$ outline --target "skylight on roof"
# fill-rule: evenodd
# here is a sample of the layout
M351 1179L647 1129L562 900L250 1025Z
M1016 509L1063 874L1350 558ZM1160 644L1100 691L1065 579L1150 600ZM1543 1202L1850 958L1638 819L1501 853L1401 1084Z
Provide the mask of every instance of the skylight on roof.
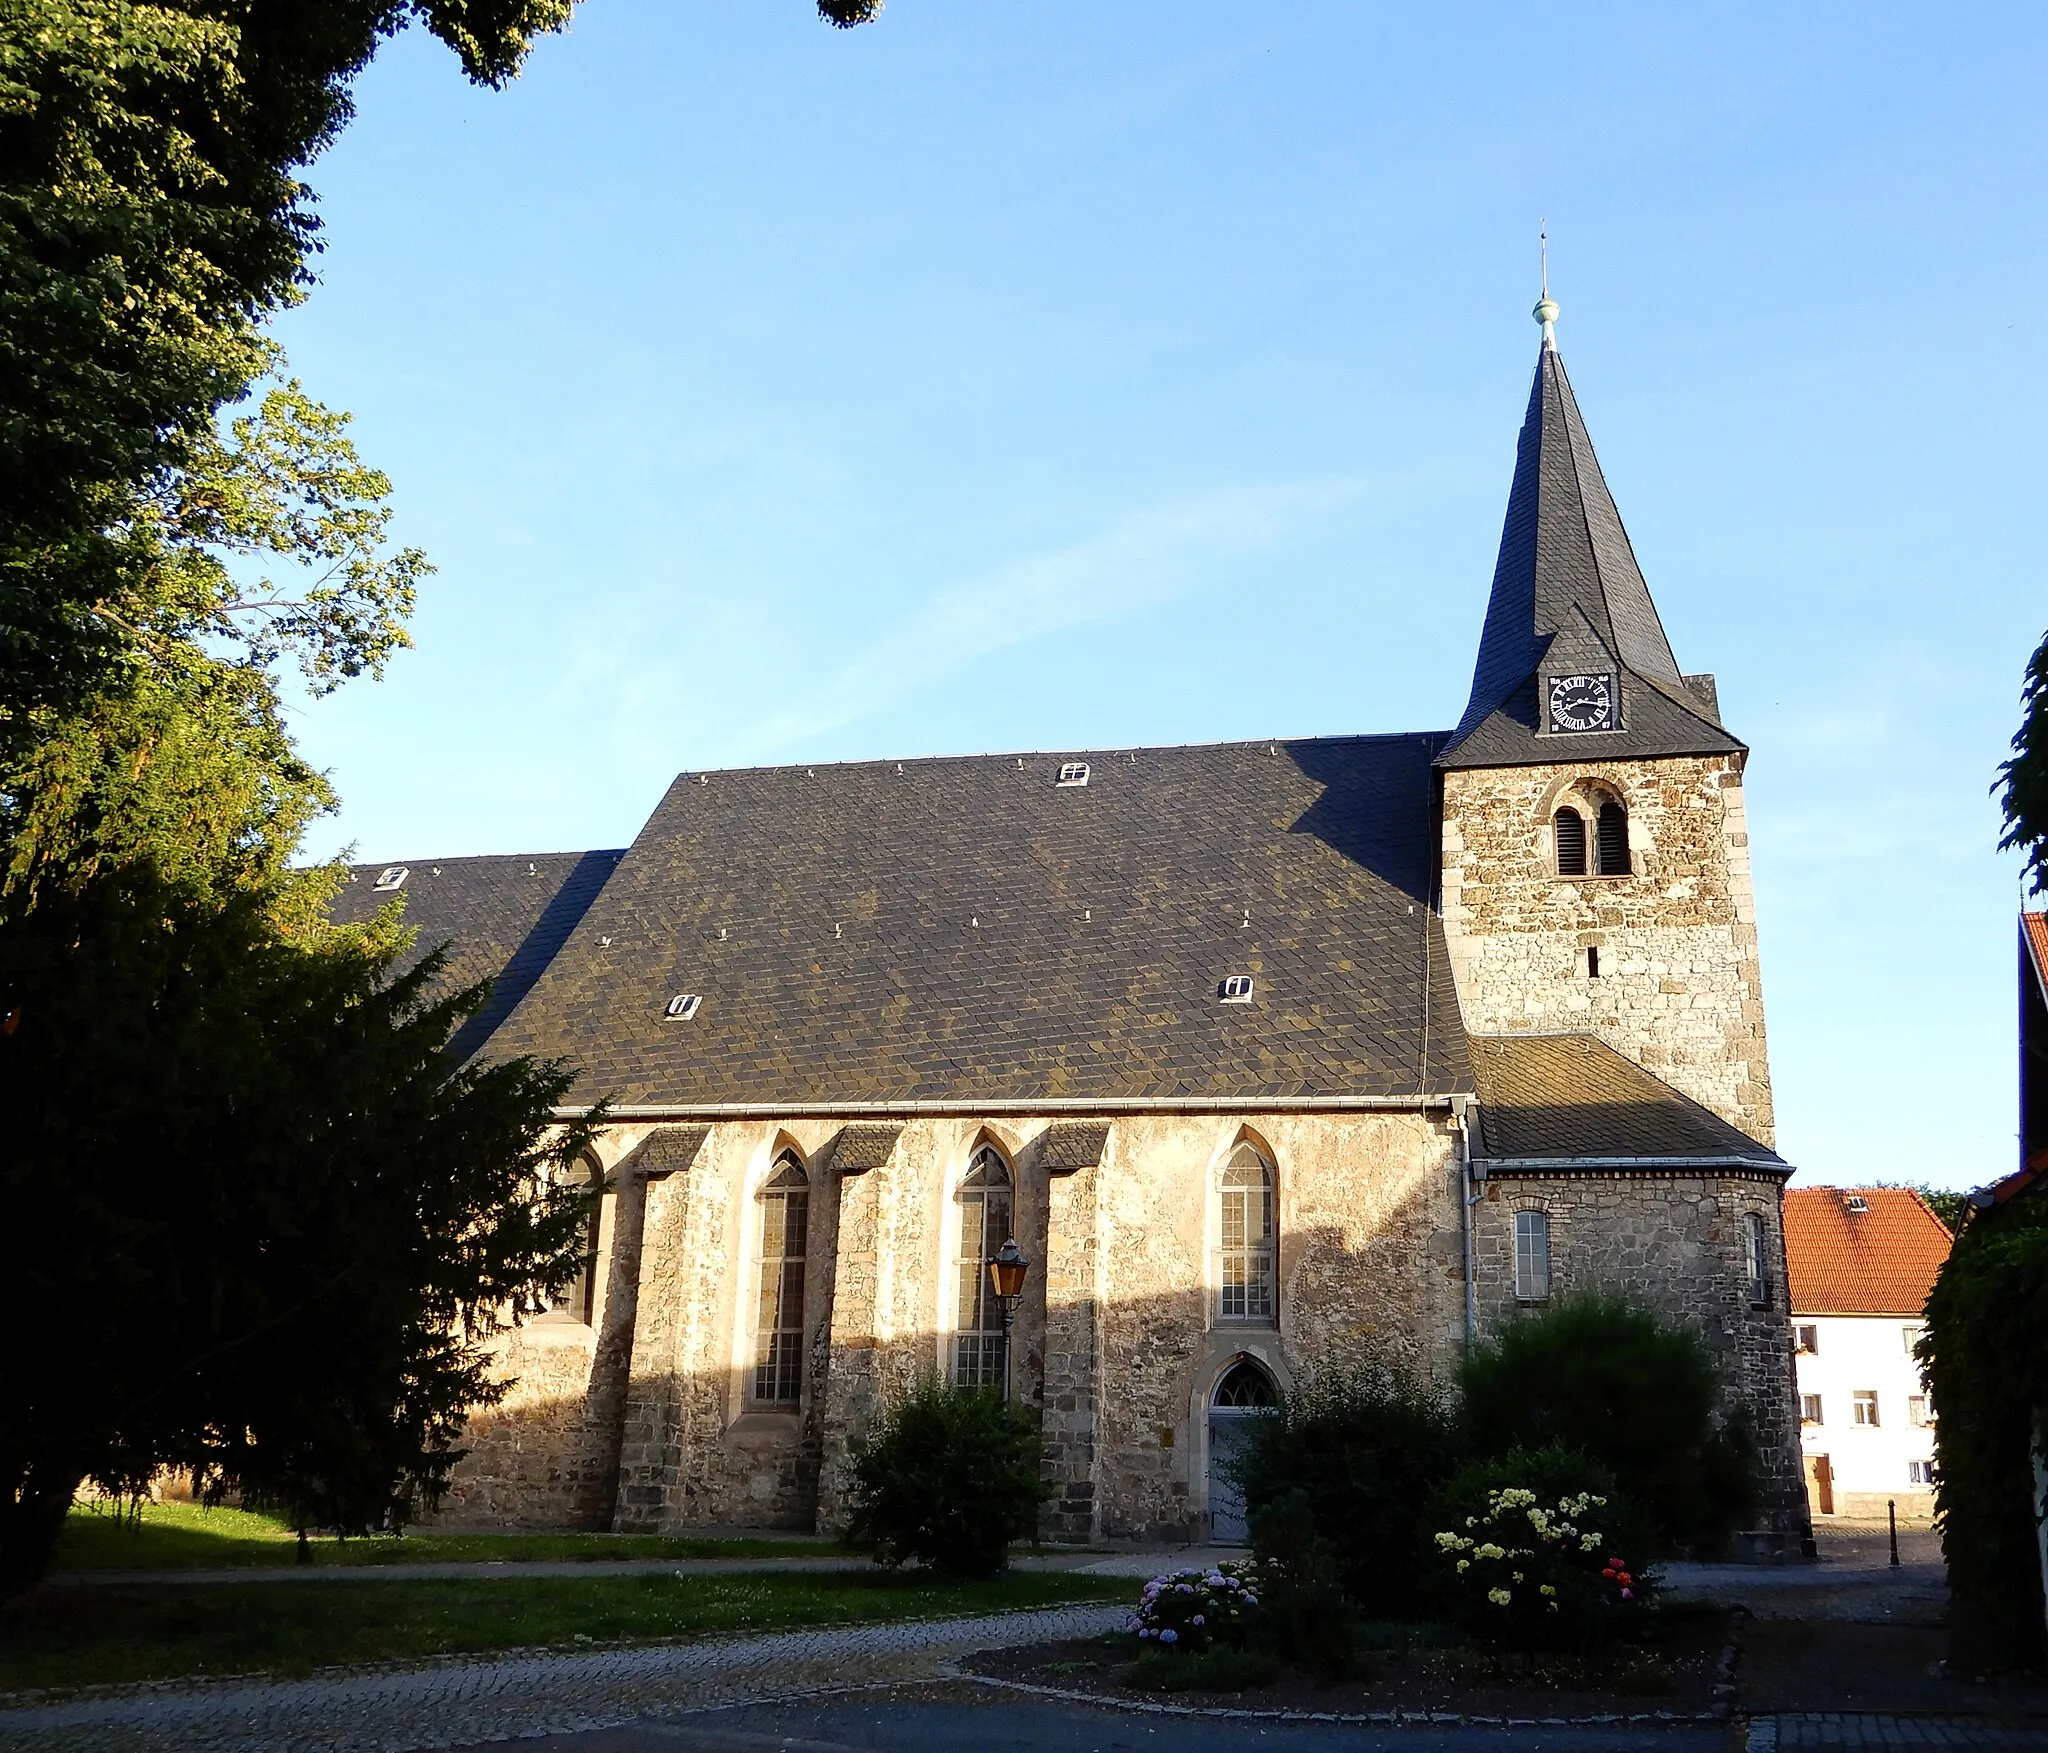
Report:
M408 867L393 866L382 869L373 884L375 890L389 892L401 889L409 873Z
M703 1000L700 994L677 994L670 999L665 1008L666 1020L688 1021L693 1020L700 1010Z
M1060 787L1085 787L1089 782L1091 769L1087 762L1067 762L1059 768L1056 785Z
M1252 976L1239 974L1226 977L1219 985L1218 996L1220 1003L1250 1003L1254 990L1254 980Z
M1844 1196L1844 1208L1851 1213L1864 1213L1868 1211L1867 1201L1861 1194L1851 1193Z

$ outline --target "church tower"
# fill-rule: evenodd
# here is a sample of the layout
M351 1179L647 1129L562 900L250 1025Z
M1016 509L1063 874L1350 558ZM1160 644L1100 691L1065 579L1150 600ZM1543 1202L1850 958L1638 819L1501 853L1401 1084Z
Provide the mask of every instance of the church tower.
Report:
M1742 786L1746 747L1722 725L1712 676L1682 675L1596 458L1554 338L1556 306L1546 294L1534 312L1544 330L1468 706L1436 764L1441 777L1443 919L1465 1023L1473 1034L1591 1033L1767 1146L1773 1144L1773 1118Z

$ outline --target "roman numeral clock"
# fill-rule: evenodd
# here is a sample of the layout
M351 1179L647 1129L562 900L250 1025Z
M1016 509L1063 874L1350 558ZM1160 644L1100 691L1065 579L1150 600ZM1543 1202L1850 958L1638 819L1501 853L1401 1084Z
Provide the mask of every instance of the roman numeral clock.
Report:
M1578 733L1618 729L1616 678L1610 673L1580 673L1546 678L1547 729L1554 733Z

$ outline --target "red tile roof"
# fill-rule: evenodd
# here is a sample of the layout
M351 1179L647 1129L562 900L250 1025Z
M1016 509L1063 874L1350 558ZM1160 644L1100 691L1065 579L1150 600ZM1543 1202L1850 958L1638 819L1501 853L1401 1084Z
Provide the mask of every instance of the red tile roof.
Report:
M1953 1241L1949 1231L1910 1188L1789 1188L1784 1196L1784 1223L1793 1314L1864 1314L1918 1316ZM1846 1203L1854 1195L1868 1208L1856 1213Z
M2023 912L2021 916L2023 936L2031 952L2036 975L2043 983L2044 990L2048 990L2048 912Z

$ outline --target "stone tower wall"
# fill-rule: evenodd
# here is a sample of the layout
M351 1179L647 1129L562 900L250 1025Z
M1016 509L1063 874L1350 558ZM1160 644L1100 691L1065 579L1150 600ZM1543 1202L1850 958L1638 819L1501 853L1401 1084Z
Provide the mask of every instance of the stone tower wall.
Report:
M1698 1331L1722 1371L1724 1409L1747 1408L1756 1445L1763 1527L1799 1535L1809 1533L1788 1319L1780 1179L1775 1175L1712 1172L1646 1174L1576 1171L1568 1175L1497 1175L1474 1210L1474 1246L1481 1332L1492 1333L1530 1309L1515 1300L1514 1221L1518 1211L1543 1211L1549 1218L1551 1297L1593 1290L1622 1294ZM1773 1265L1760 1297L1752 1296L1743 1253L1742 1219L1753 1212L1765 1218Z
M1774 1129L1753 896L1739 764L1730 755L1462 770L1444 775L1442 897L1445 930L1466 1025L1475 1033L1589 1031L1764 1144L1772 1145ZM1633 870L1627 876L1556 876L1551 824L1554 809L1574 790L1585 805L1608 793L1627 807ZM1599 977L1587 975L1586 950L1598 949Z

